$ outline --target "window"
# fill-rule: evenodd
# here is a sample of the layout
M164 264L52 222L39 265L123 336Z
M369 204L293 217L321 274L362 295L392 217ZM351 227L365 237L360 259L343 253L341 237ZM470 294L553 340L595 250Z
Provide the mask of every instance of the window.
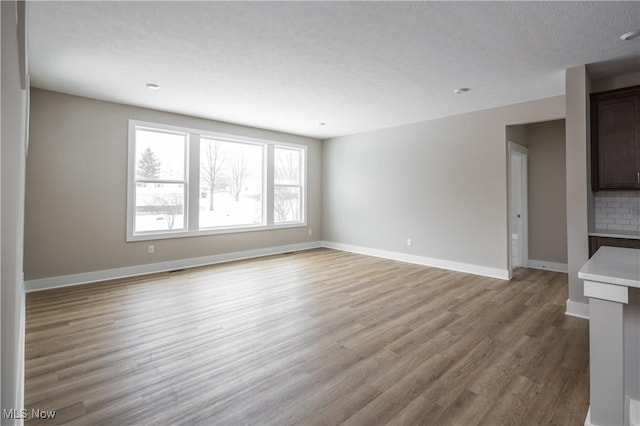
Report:
M187 182L185 160L188 134L159 131L139 127L136 131L135 160L135 228L136 232L157 231L176 231L185 229L184 210Z
M299 222L302 215L302 166L302 150L293 148L275 147L274 152L274 223Z
M223 141L207 138L200 138L200 177L199 220L200 228L232 227L239 225L258 225L263 223L264 210L263 205L263 196L264 178L263 174L264 152L264 146L260 145L239 143Z
M129 163L127 237L128 241L277 228L306 225L306 196L305 191L306 147L188 129L129 120Z

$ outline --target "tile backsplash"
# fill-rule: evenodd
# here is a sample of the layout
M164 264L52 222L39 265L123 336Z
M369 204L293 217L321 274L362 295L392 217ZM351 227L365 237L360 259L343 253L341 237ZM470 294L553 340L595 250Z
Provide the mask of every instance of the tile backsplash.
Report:
M640 232L640 191L602 191L595 193L595 224L597 230Z

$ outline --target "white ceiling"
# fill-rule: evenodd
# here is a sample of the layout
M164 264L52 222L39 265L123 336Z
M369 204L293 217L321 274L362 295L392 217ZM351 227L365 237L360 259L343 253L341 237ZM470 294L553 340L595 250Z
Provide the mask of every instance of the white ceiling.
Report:
M640 71L640 39L624 42L619 35L640 28L640 2L183 2L29 2L29 54L31 81L35 87L324 139L551 96L564 94L564 70L575 65L601 63L590 68L592 76L603 77ZM452 94L457 87L468 87L473 90L463 95ZM147 82L159 84L161 90L151 91L144 87Z

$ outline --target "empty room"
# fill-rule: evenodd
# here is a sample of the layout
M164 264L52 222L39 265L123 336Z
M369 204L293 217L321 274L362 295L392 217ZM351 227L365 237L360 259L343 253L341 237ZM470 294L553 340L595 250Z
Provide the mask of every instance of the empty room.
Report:
M0 282L2 425L462 425L539 424L640 426L640 2L465 2L21 1L1 1Z

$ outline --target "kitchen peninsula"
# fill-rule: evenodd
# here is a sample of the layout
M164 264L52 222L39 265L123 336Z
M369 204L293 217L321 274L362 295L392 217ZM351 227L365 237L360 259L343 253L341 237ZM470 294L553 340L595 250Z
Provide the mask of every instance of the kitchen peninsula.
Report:
M579 278L584 279L584 293L589 299L590 337L590 408L585 425L640 425L640 250L615 247L601 247L579 272Z

